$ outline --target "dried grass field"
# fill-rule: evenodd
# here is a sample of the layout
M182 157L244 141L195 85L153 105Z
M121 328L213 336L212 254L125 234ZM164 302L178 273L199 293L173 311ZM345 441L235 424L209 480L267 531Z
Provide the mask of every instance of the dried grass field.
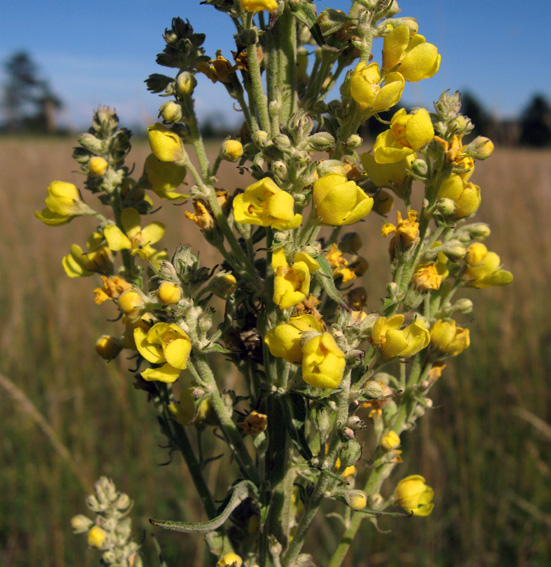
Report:
M136 533L146 536L147 565L159 565L152 551L148 517L189 520L200 514L194 491L178 454L170 466L160 466L170 460L144 392L134 390L125 359L108 365L93 352L98 335L112 332L114 311L107 305L97 307L93 301L94 278L71 280L62 271L61 260L73 242L83 245L94 225L92 219L78 219L63 227L47 227L34 219L33 210L42 208L48 182L57 179L81 184L69 141L1 139L0 144L0 413L0 565L12 567L97 566L97 555L86 548L84 536L72 536L69 521L73 514L84 512L84 495L97 476L107 474L136 501L133 516ZM551 152L503 149L478 166L472 180L482 187L483 202L476 219L490 223L492 230L487 246L496 251L516 279L511 286L468 293L476 305L470 324L472 348L450 363L434 391L434 408L415 432L404 440L405 461L397 474L423 474L434 488L436 508L429 518L385 520L379 525L390 534L377 533L367 522L354 552L347 560L347 566L546 567L551 563L551 379L551 220ZM368 309L375 310L388 278L387 242L379 235L383 219L371 214L359 229L365 237L362 252L372 265L362 280L370 295ZM182 207L165 204L157 217L169 227L163 243L170 251L179 243L190 242L208 266L218 260L203 249L196 226L184 217ZM157 533L170 565L200 566L204 558L201 538L168 533ZM341 529L329 520L310 543L323 556L324 546L331 548ZM220 185L229 190L248 183L228 166L220 172ZM228 454L209 468L209 483L223 482L222 473L229 463ZM146 144L137 144L130 158L140 164L148 151Z

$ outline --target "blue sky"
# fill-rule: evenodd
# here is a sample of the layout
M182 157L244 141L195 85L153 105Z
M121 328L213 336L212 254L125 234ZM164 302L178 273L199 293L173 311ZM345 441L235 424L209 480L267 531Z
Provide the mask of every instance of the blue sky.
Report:
M29 51L54 89L66 103L61 120L70 127L81 128L88 123L93 109L99 105L114 106L125 125L153 121L161 99L145 90L143 81L149 74L163 71L155 62L155 56L163 47L162 33L174 16L190 19L196 30L207 34L205 45L208 54L213 55L218 48L230 56L233 30L229 18L197 0L168 1L98 0L91 2L70 2L58 0L29 0L25 2L4 2L0 8L0 59L3 63L13 51L23 49ZM507 117L519 113L534 92L539 92L551 99L551 31L551 0L532 0L524 3L505 0L422 0L400 0L401 15L417 17L420 31L428 41L437 45L442 56L440 72L431 79L407 86L403 100L410 105L431 105L443 90L471 90L496 116ZM232 102L219 84L215 85L201 75L196 95L199 114L204 115L218 111L231 114ZM349 0L315 0L319 11L325 7L348 9ZM375 58L380 57L381 40L374 47Z

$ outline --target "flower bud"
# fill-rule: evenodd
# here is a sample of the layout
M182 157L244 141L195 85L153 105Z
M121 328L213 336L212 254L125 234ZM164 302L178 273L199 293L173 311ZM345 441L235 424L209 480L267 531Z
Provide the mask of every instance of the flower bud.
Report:
M428 170L428 166L425 160L423 159L417 158L419 159L414 159L411 163L411 168L413 172L422 177L426 175Z
M223 142L221 148L221 153L222 159L232 162L236 162L243 154L243 146L240 141L229 139Z
M96 153L102 153L105 148L105 142L94 135L90 133L85 133L78 137L78 143L85 148L90 151Z
M473 238L482 239L489 237L491 232L490 228L487 224L483 223L473 223L475 224L467 225L465 228L468 232Z
M256 146L261 147L261 148L265 146L269 139L269 135L266 131L260 130L258 130L258 131L252 134L252 139Z
M455 302L453 306L453 311L458 312L464 314L468 314L472 312L473 308L473 301L467 298L462 298Z
M184 152L182 140L177 134L171 131L163 125L158 123L153 126L148 127L148 133L151 149L157 159L163 162L174 162L181 161L184 157Z
M467 249L467 253L465 257L465 260L468 265L473 267L481 265L486 257L488 253L487 247L481 243L472 243Z
M491 156L494 150L494 145L491 140L485 137L477 136L465 149L465 153L470 154L474 159L484 160Z
M88 533L88 546L93 547L100 549L102 548L107 538L106 532L98 526L94 525Z
M333 136L327 132L319 132L308 137L306 141L306 149L317 151L324 151L334 147L335 143L335 140Z
M176 83L176 91L178 95L182 96L191 95L197 83L196 78L190 72L184 71L177 76Z
M122 348L118 339L112 336L106 335L101 335L96 342L95 349L98 355L102 358L108 361L114 359L118 355Z
M118 305L121 310L124 314L129 315L134 315L138 313L144 306L144 302L141 296L136 292L132 290L128 290L121 295L118 300Z
M170 305L175 304L179 302L182 296L182 291L179 285L175 283L167 281L163 281L160 285L157 291L157 297L160 303L164 305Z
M450 216L454 214L456 210L456 204L452 199L448 198L444 198L438 200L436 204L437 205L437 209L439 213L445 216Z
M83 515L75 515L71 520L71 526L75 534L83 533L89 530L93 524L92 520L87 517Z
M445 244L441 249L444 254L452 261L457 261L464 258L467 251L465 247L457 240L452 240Z
M340 452L339 456L341 463L341 467L348 467L354 465L361 457L362 449L360 444L355 440L348 440L344 445Z
M224 299L226 299L234 293L237 286L237 282L235 277L232 273L228 272L218 272L212 279L209 285L209 289L212 290L215 295Z
M348 505L354 510L363 510L367 505L367 496L365 492L358 490L353 490L345 493L345 498Z
M159 115L164 122L173 123L182 121L182 109L181 105L174 101L170 101L165 103L160 107L159 111Z
M383 395L383 389L381 385L378 381L374 380L370 380L366 385L363 390L363 395L368 398L377 399L381 398Z
M379 191L373 197L374 201L373 210L377 213L382 216L386 216L392 209L394 204L394 199L388 192L384 191Z
M88 169L90 177L100 177L104 176L107 170L109 164L103 157L95 156L89 159L88 165Z
M363 141L363 140L360 136L356 134L352 134L346 141L345 144L349 149L353 149L353 150L358 148L362 145Z
M400 446L400 439L397 433L391 430L385 435L383 437L381 441L381 447L386 451L390 451L395 449Z
M344 253L356 254L361 248L363 243L358 233L354 232L351 232L344 234L339 243L339 249Z

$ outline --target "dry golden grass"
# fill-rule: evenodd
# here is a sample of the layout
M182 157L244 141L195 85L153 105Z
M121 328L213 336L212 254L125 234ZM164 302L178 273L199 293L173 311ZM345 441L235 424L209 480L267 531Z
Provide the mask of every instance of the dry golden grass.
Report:
M384 536L367 529L348 565L502 565L546 566L551 559L548 531L551 526L549 443L551 350L551 303L547 294L551 275L551 153L505 149L477 167L473 180L482 186L483 203L476 219L490 223L493 232L487 243L516 276L513 286L470 293L476 308L471 326L474 345L450 366L435 390L435 409L417 432L405 441L406 461L399 474L424 474L436 490L436 512L426 521L383 522L383 528L393 527L393 535ZM143 392L134 391L124 362L107 365L96 357L93 347L98 334L112 332L106 319L115 313L107 306L97 307L92 300L93 279L69 280L59 263L73 241L83 245L94 224L90 219L80 219L60 228L46 227L33 218L33 210L42 208L47 185L55 178L80 184L82 178L71 158L71 143L53 140L0 140L0 222L1 370L33 403L77 464L84 485L103 473L109 475L136 500L136 526L145 529L147 516L187 518L196 501L179 458L171 467L159 467L168 454L156 446L163 442ZM0 555L1 565L96 565L81 538L70 535L70 515L83 511L83 489L60 452L56 450L29 410L1 390ZM359 227L364 236L363 252L372 266L363 281L371 296L368 308L376 309L387 279L387 242L379 235L383 219L373 216ZM164 243L170 252L177 244L190 242L208 266L219 261L202 242L194 224L184 218L182 208L165 204L158 216L169 228ZM200 565L201 542L162 533L161 539L178 566L184 549L190 564ZM228 189L248 184L226 163L219 176L221 187ZM141 164L149 149L139 143L131 157ZM328 546L338 535L337 525L323 531Z

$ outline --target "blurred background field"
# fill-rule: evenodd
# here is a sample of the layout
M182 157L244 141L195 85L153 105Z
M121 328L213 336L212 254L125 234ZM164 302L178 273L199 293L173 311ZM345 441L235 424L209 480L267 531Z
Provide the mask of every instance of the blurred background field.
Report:
M54 178L79 183L82 179L71 157L72 143L64 139L0 139L0 221L2 236L0 240L0 375L0 564L7 567L97 565L97 555L87 548L84 537L71 535L70 517L84 511L84 499L94 479L107 474L136 501L133 516L136 535L145 537L148 565L159 565L152 551L148 518L195 519L201 518L195 492L178 454L170 461L145 392L134 390L126 361L107 364L94 354L94 343L99 335L114 332L114 325L106 320L115 315L108 305L96 306L93 301L94 278L71 280L62 271L61 259L73 242L83 245L94 224L86 218L58 228L44 226L33 218L33 210L42 208L47 186ZM434 408L415 432L404 440L405 461L398 474L423 474L434 487L436 508L429 518L383 520L379 525L390 534L377 533L367 522L353 553L347 560L348 567L394 566L459 567L514 566L547 567L551 561L551 463L549 458L551 446L551 302L548 295L551 278L551 152L505 148L477 167L473 180L482 187L483 202L476 219L490 223L493 232L487 243L515 275L513 286L470 293L476 305L471 324L472 347L449 365L433 392ZM388 278L387 243L379 234L383 219L372 215L359 227L365 238L362 252L372 265L362 280L370 295L368 310L375 310ZM191 242L194 252L203 248L194 224L184 218L182 207L164 204L157 217L170 227L163 242L170 252L179 243ZM199 537L157 532L170 565L201 566L203 546ZM330 520L309 543L322 555L337 539L341 528ZM220 174L220 185L229 190L247 183L229 167ZM227 455L209 467L209 482L216 483L229 460ZM129 161L141 163L148 152L146 144L136 144ZM212 266L216 259L203 253L205 263Z

